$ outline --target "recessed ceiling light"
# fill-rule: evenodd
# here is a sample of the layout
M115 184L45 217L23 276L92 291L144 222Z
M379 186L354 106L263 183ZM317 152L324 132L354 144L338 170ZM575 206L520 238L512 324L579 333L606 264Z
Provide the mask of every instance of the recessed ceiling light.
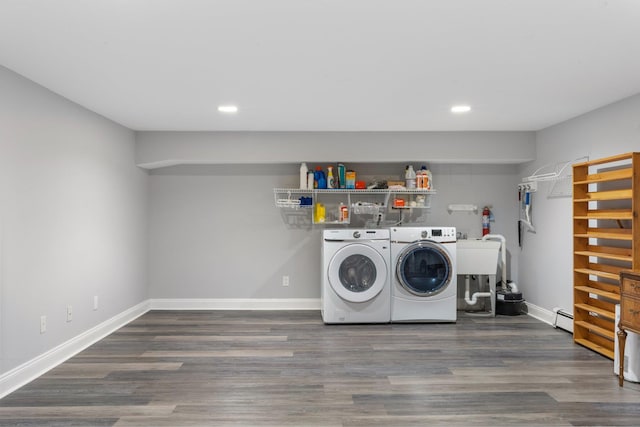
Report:
M220 105L222 106L218 106L218 111L222 113L237 113L238 111L238 107L234 105Z
M467 105L456 105L451 108L451 112L454 113L462 113L469 112L471 109L471 107Z

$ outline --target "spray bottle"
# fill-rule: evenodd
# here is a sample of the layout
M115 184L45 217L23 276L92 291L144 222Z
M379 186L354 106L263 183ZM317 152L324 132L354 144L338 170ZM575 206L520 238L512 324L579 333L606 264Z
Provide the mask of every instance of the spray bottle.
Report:
M327 169L327 177L326 179L327 183L327 187L328 189L332 189L335 188L335 184L333 172L333 168L332 166L328 166Z

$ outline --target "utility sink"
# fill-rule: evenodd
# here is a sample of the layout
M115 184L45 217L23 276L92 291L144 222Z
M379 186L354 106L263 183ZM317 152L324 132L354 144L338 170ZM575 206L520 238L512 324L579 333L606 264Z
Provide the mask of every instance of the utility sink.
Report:
M468 240L457 240L456 251L456 264L457 274L462 275L495 275L497 271L499 252L501 244L499 241L491 240L470 239Z

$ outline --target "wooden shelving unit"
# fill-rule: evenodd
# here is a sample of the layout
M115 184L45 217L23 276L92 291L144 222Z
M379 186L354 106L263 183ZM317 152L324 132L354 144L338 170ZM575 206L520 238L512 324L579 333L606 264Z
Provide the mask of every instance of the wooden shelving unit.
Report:
M640 223L637 216L640 211L640 153L634 152L581 163L573 165L573 224L574 246L574 341L609 358L614 359L615 306L620 302L620 270L640 269Z

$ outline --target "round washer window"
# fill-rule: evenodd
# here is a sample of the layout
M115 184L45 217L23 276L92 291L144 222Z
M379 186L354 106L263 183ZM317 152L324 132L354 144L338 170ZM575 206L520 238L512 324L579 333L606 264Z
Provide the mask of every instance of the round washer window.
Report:
M445 249L440 247L436 243L428 242L418 242L407 247L400 256L397 266L396 273L399 281L406 290L415 295L422 296L432 296L444 290L451 280L452 266L451 261Z
M354 255L351 255L344 259L340 265L339 272L340 283L348 290L352 292L363 292L371 288L376 279L376 267L369 257L358 254Z
M380 293L388 281L388 274L387 264L381 254L368 245L357 243L353 243L340 248L332 257L329 263L327 272L329 284L336 294L346 301L356 303L370 301Z

